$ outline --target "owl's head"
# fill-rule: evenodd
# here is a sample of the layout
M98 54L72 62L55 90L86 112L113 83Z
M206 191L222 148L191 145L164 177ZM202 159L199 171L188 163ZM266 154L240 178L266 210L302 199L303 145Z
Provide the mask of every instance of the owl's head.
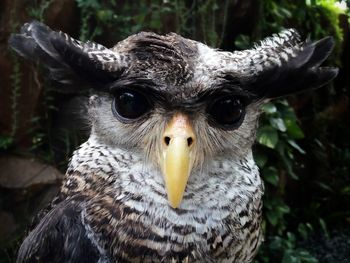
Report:
M201 43L184 38L174 33L163 36L144 32L131 36L110 49L92 42L82 43L61 32L55 32L39 22L32 22L24 25L20 33L11 37L10 44L18 53L30 59L44 63L49 69L53 79L65 85L78 85L82 88L91 87L95 94L90 98L89 109L92 126L92 136L110 147L125 148L139 155L162 171L165 179L170 204L174 207L179 207L190 172L201 168L213 159L223 157L238 161L250 154L256 131L257 121L262 104L271 99L311 88L317 88L334 78L337 74L337 68L319 67L333 49L333 41L330 37L314 42L308 41L302 42L297 32L292 29L266 39L252 49L243 51L225 52L213 49Z

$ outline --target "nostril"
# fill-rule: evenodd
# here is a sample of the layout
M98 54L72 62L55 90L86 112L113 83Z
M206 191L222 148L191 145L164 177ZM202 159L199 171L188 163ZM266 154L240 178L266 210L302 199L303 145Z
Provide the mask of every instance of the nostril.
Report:
M165 136L164 139L165 144L168 146L169 144L171 139L169 138L171 137Z
M188 137L190 138L187 138L187 142L188 146L191 146L193 144L193 140L192 137Z

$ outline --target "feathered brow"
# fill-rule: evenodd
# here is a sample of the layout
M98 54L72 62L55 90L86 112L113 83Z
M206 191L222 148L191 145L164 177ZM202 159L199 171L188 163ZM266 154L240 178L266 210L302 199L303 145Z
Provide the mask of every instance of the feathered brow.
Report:
M194 97L184 99L184 98L179 99L175 97L171 93L167 91L168 89L156 83L152 79L130 76L126 76L122 77L111 84L105 89L109 94L114 94L122 89L128 89L135 90L143 94L153 103L158 104L168 110L183 110L187 112L195 111L200 108L213 102L217 98L227 96L232 96L239 97L246 106L248 104L255 99L255 95L241 87L237 79L229 75L226 75L222 77L218 77L219 81L217 81L215 85L209 87L205 90L200 92Z

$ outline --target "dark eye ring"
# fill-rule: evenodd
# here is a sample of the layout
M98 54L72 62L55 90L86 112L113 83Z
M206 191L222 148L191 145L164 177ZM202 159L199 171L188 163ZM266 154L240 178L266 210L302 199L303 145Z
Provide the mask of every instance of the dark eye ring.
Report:
M245 112L245 106L242 99L236 97L231 95L227 96L224 96L217 99L209 105L207 112L210 118L209 120L214 123L214 125L224 129L233 129L238 128L241 124L244 118Z
M151 108L151 104L147 97L141 92L131 89L121 89L114 93L114 98L112 104L112 111L115 117L116 117L121 121L126 123L138 119L147 113Z

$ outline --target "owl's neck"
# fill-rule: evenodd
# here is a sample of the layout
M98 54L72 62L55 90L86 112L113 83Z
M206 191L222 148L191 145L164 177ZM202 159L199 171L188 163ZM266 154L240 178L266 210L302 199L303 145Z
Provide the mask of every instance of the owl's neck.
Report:
M262 185L256 165L250 156L246 160L234 161L222 158L217 160L212 160L208 165L208 169L197 170L190 176L181 206L175 210L169 206L162 175L157 169L145 165L141 156L122 149L112 148L104 144L99 143L92 137L75 152L70 163L62 190L63 194L68 198L78 197L84 200L87 208L83 211L87 226L101 226L98 220L103 219L105 215L111 216L109 223L103 226L108 234L106 241L96 234L102 230L94 229L90 234L97 243L105 244L109 251L119 251L118 244L135 239L135 244L141 240L140 233L148 237L156 246L151 248L158 251L162 259L164 251L175 249L177 242L181 242L181 249L192 255L196 259L200 259L210 254L211 243L216 246L216 242L220 243L218 251L227 257L247 247L247 250L243 253L241 262L256 249L260 234L260 224ZM135 228L140 230L134 236L129 230ZM108 238L119 238L111 243ZM168 242L153 241L164 239ZM102 254L107 252L101 247ZM237 230L232 232L232 226ZM251 245L246 247L247 241ZM230 247L233 241L235 246Z
M138 206L143 206L142 201L152 205L168 207L168 202L163 177L160 171L151 165L146 164L140 154L135 153L119 148L112 148L104 144L99 142L92 136L86 143L82 144L80 148L75 151L67 171L67 178L63 187L63 192L74 193L88 191L105 191L113 192L115 197L119 199L128 199L130 203L134 199L138 200ZM249 198L250 190L254 190L261 185L259 174L251 154L243 160L236 161L223 157L211 161L202 169L198 169L191 174L188 183L180 209L195 210L216 207L232 206L232 200L237 197L241 198L245 198L242 193Z

